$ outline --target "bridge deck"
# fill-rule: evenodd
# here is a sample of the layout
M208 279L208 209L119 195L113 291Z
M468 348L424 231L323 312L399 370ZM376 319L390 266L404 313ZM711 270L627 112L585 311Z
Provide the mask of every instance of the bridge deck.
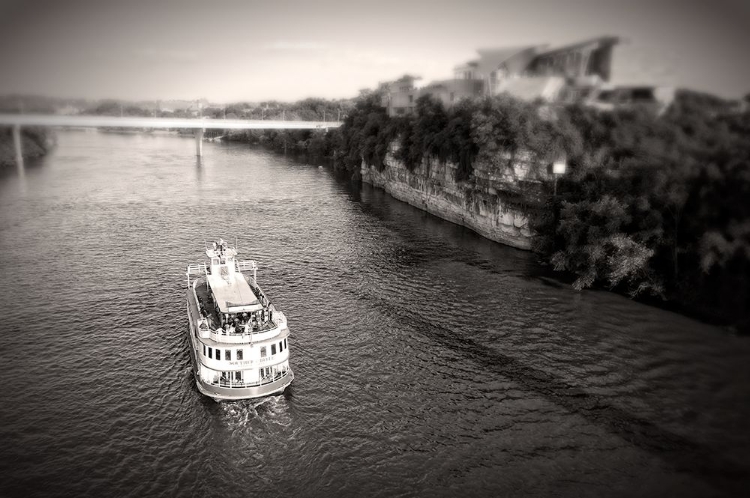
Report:
M339 127L342 122L304 121L241 120L237 119L206 119L138 117L46 115L24 114L0 114L0 126L40 126L63 127L67 126L78 127L117 127L140 128L180 128L203 129L322 129Z

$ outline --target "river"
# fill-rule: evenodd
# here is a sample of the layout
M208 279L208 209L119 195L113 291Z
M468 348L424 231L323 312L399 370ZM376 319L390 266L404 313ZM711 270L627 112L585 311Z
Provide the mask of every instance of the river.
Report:
M244 145L205 143L203 160L195 159L193 139L167 135L60 132L56 149L47 157L28 166L21 177L13 169L0 176L0 297L3 301L0 430L0 496L571 496L733 496L750 486L750 340L697 321L602 291L578 292L550 278L530 253L504 247L398 201L379 190L336 179L330 170ZM197 393L186 342L185 265L202 261L204 239L238 237L240 256L257 260L259 283L289 319L291 364L296 380L283 395L252 401L217 403Z

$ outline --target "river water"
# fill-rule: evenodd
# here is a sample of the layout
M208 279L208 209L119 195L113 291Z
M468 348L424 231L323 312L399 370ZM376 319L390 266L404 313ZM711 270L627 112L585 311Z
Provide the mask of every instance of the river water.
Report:
M688 318L600 291L578 292L549 278L530 253L498 245L400 202L381 191L336 179L330 171L290 158L236 144L205 144L203 160L194 159L194 140L176 136L62 132L54 152L19 175L13 170L0 177L0 256L3 342L0 359L0 496L291 496L731 496L747 490L750 483L750 341ZM238 237L240 255L258 261L260 284L290 322L290 363L297 377L285 394L257 401L217 403L197 393L187 350L184 270L187 263L203 261L203 239Z

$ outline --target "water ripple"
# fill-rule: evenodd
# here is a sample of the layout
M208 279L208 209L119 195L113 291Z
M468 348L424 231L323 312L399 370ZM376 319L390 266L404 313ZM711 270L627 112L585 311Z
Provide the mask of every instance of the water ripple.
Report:
M663 495L700 496L737 495L748 486L747 455L750 451L750 346L746 339L724 335L717 329L604 292L577 292L548 278L530 254L490 243L465 229L423 213L368 186L359 187L297 161L238 145L206 143L202 162L192 159L192 140L169 135L149 136L68 132L60 135L59 148L20 183L12 174L0 179L0 268L8 285L0 287L0 298L6 303L0 380L4 383L0 413L0 496L50 496L241 496L266 493L300 496ZM204 239L237 236L242 255L258 261L262 286L291 320L290 353L296 381L282 396L218 404L197 393L188 354L184 305L184 265L199 260Z

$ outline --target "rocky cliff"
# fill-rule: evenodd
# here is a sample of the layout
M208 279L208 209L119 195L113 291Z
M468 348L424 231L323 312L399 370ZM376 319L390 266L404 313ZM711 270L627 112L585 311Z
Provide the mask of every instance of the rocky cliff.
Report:
M527 180L529 167L516 158L502 157L498 162L504 166L479 161L474 166L474 172L467 181L455 182L456 165L450 163L442 164L436 161L425 161L411 172L389 153L385 161L386 167L381 171L363 163L361 171L362 180L386 191L394 197L448 221L467 227L491 240L521 249L530 250L532 234L527 217L528 208L537 201L540 183Z

